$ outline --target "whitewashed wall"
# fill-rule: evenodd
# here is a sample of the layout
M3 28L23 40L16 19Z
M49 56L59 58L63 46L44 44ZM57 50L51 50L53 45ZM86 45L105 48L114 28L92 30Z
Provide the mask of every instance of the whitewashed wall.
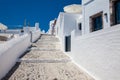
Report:
M31 45L30 40L30 35L26 34L18 38L15 38L3 44L0 44L0 79L5 76L12 67L13 67L17 60L19 56L25 52L27 48Z
M33 31L32 34L32 42L34 42L39 38L41 34L40 30L35 30L37 31Z
M77 25L77 21L81 16L81 14L76 14L64 13L64 26L62 26L64 29L64 31L63 31L66 36L71 35L71 31L75 29L77 29L75 28L79 25Z
M80 17L81 19L81 14L76 14L68 13L60 12L60 13L57 20L56 27L55 25L56 29L57 35L60 39L62 45L62 49L64 52L65 48L65 38L64 40L65 36L67 36L71 35L71 31L78 28L75 28L79 25L77 25L77 21Z
M110 27L110 19L109 4L109 0L83 0L82 3L83 7L82 8L83 12L82 10L83 14L83 24L82 25L83 29L82 34L85 34L90 33L90 21L89 23L90 19L90 15L91 16L102 11L103 11L103 28L107 28ZM108 17L108 22L107 22L104 14L107 13Z
M90 74L95 77L96 80L120 80L120 75L119 77L120 71L120 25L116 25L116 26L111 27L98 31L88 34L80 36L75 37L75 31L72 31L72 44L72 51L70 55L72 56L73 60L75 60L79 65L80 66Z

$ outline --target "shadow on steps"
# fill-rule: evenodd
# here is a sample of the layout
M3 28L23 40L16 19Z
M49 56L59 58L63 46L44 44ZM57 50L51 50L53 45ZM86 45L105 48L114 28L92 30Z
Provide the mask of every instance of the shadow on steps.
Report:
M17 62L13 67L6 75L6 76L1 79L2 80L9 80L9 79L18 68L21 63L19 62Z

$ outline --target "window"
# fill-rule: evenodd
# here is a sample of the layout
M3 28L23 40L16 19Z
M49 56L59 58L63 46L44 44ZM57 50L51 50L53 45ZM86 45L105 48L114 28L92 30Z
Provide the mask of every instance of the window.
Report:
M90 17L90 23L91 21L90 25L91 29L90 28L91 32L99 30L103 28L103 23L102 14L104 13L101 12L99 13L94 15Z
M118 24L120 23L120 1L116 1L115 6L115 23Z
M110 19L111 25L113 25L120 24L120 0L110 0Z
M81 30L82 30L82 23L79 23L78 25L78 29Z

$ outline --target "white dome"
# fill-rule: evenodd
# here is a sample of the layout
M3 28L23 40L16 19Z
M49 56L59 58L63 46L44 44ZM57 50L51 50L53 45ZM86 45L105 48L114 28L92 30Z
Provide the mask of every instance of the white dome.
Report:
M64 8L64 12L69 13L81 13L82 12L82 8L81 5L76 4L72 4L72 5L65 6Z

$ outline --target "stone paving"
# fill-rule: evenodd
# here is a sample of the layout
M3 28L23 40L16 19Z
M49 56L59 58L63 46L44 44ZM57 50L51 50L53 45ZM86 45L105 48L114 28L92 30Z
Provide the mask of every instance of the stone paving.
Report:
M35 43L33 43L32 47L24 54L22 55L16 64L2 80L94 80L94 79L82 70L72 62L71 58L59 49L58 51L58 46L60 49L60 44L53 44L54 42L59 43L59 40L54 36L49 35L45 34L43 35L42 35L40 39ZM37 49L30 49L33 48L39 48Z
M48 59L70 59L68 56L61 52L62 53L52 53L52 51L46 51L42 52L38 51L31 51L29 52L24 56L20 59L45 59L43 60Z

